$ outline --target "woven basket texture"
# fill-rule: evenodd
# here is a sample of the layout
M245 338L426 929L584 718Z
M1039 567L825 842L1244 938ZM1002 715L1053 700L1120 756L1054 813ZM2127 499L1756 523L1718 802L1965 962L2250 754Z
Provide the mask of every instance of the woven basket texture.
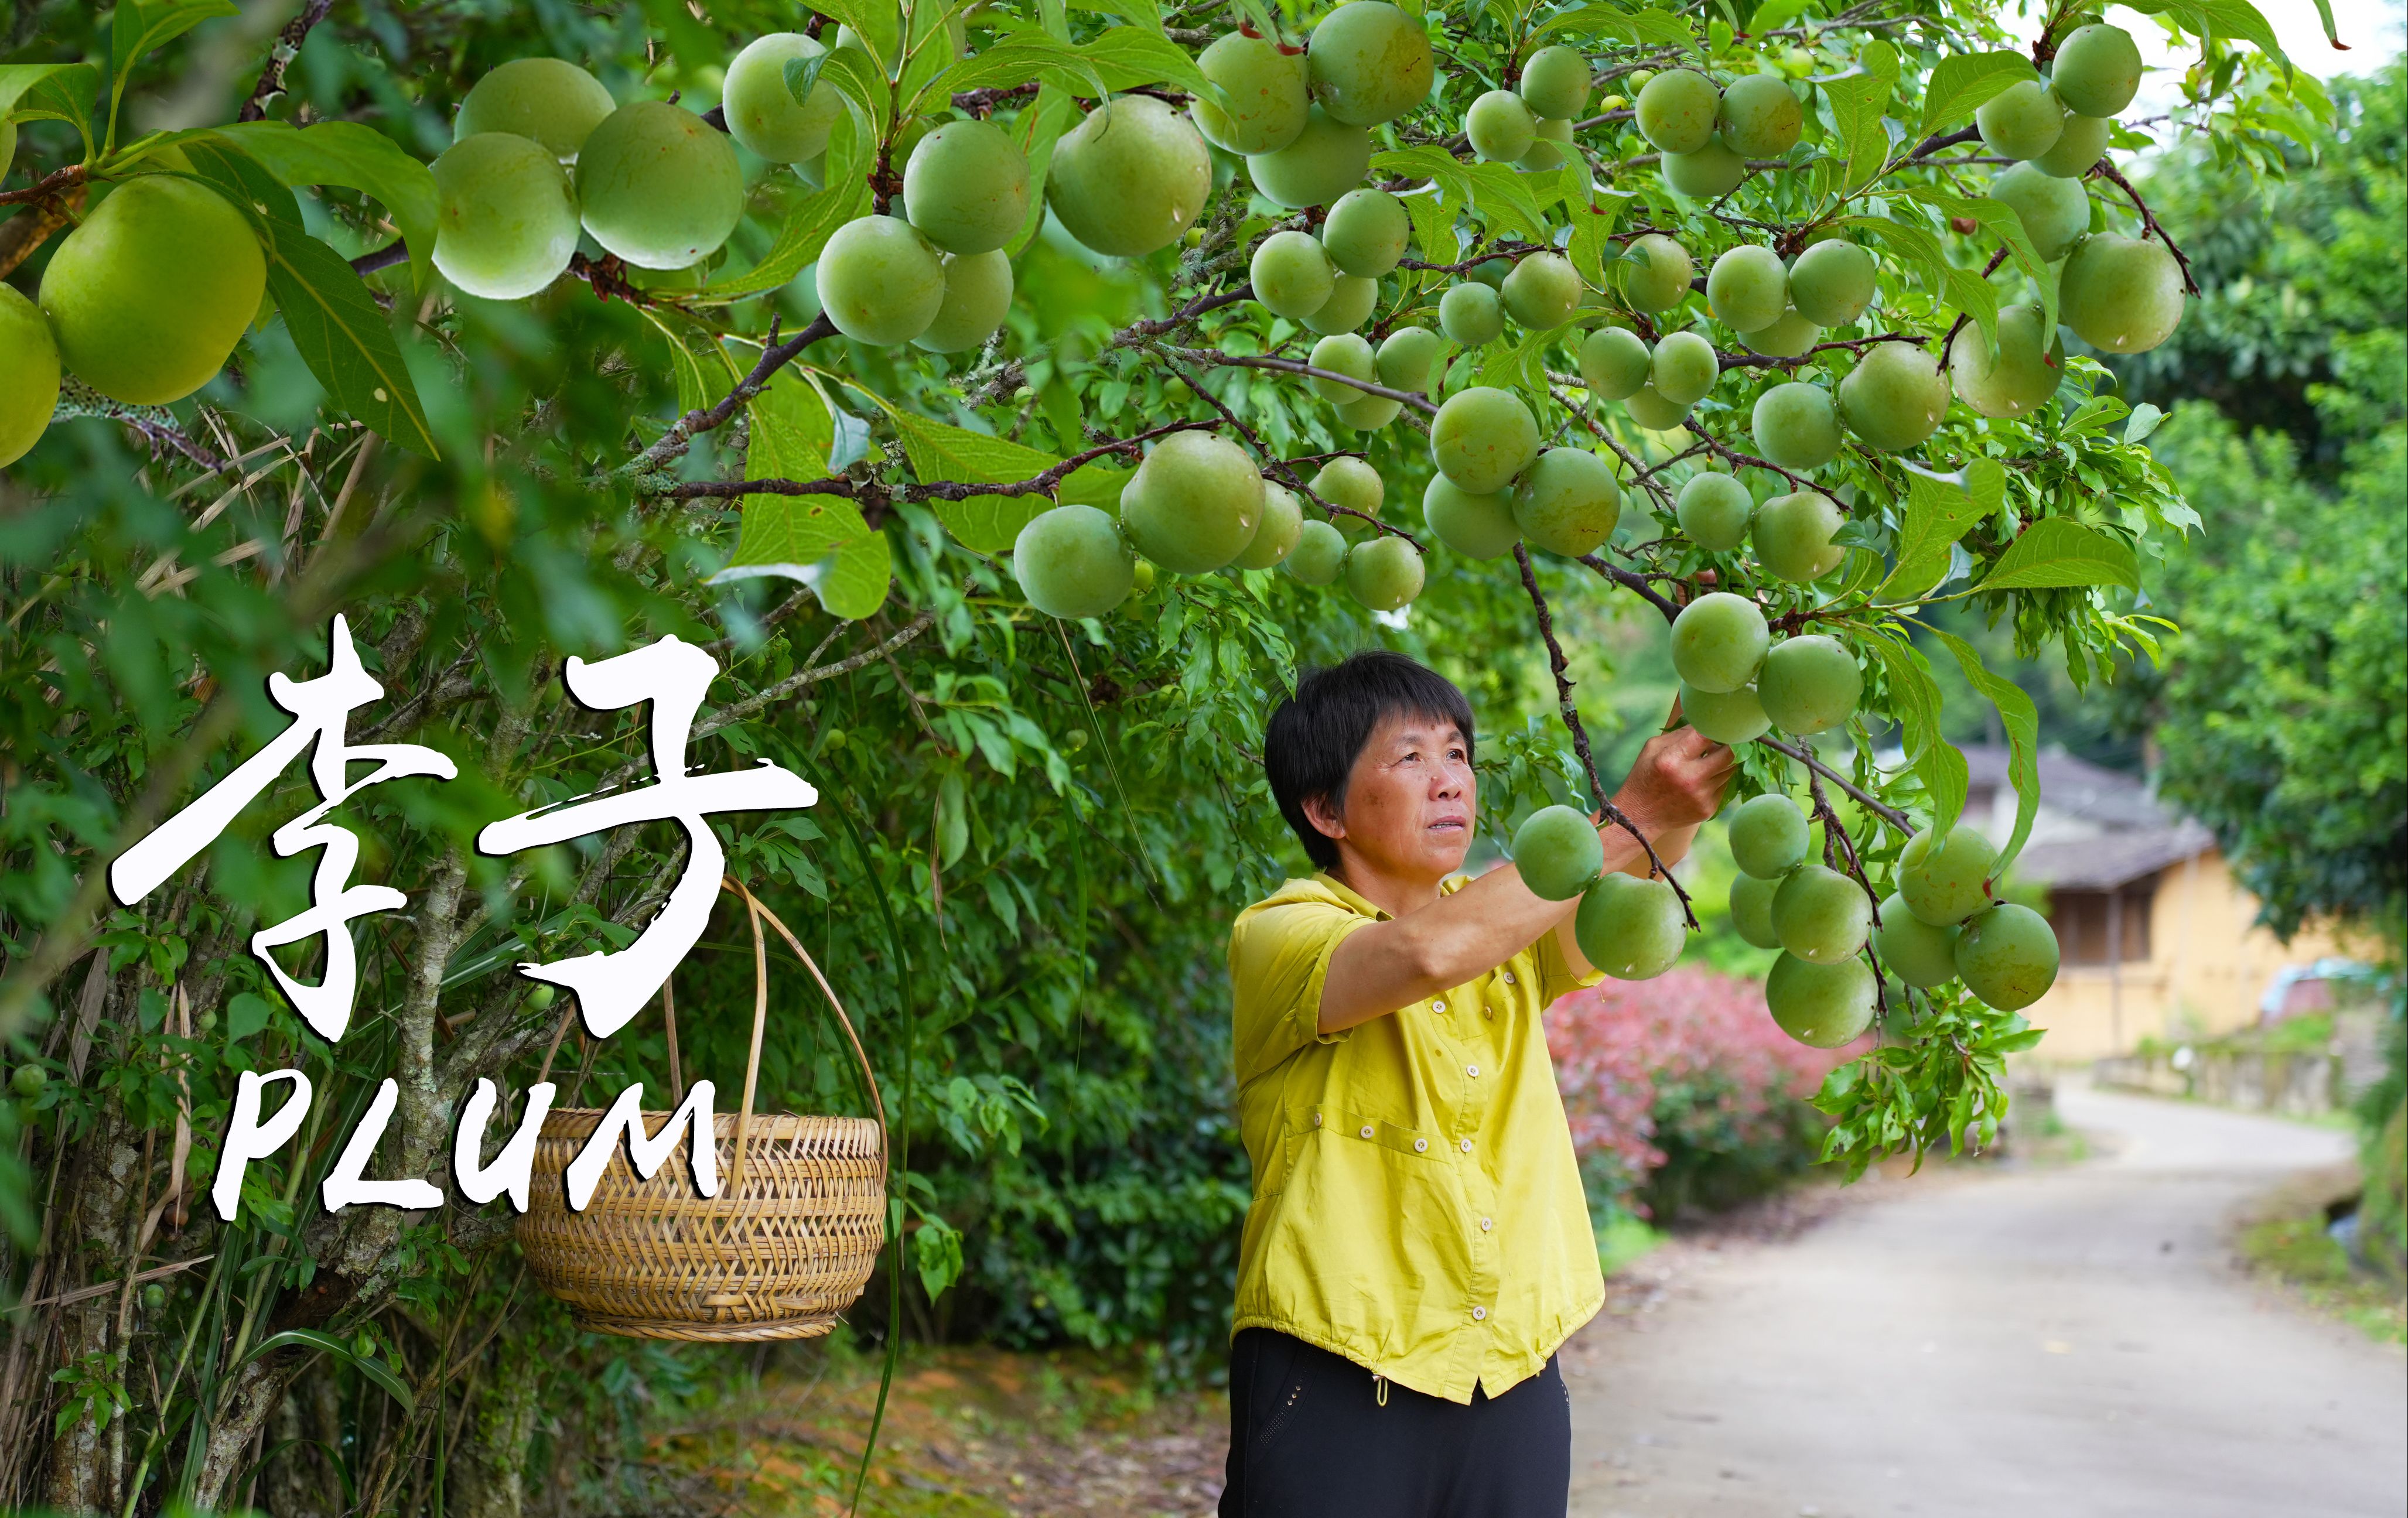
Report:
M695 1194L686 1139L649 1181L638 1178L621 1146L582 1213L566 1207L565 1171L596 1128L602 1110L572 1109L548 1113L537 1146L530 1207L516 1224L516 1236L533 1275L589 1329L630 1337L704 1341L752 1341L824 1335L865 1288L883 1241L885 1164L880 1124L859 1117L753 1113L739 1183L732 1185L738 1113L713 1114L721 1193L708 1199ZM656 1132L668 1114L645 1113L646 1131Z

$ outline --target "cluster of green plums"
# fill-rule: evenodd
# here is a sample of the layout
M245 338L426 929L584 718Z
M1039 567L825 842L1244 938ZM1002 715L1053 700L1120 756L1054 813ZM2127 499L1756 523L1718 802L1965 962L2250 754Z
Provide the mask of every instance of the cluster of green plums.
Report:
M1054 507L1030 519L1015 539L1011 566L1031 605L1047 615L1068 618L1099 617L1152 587L1154 569L1198 576L1228 567L1261 570L1281 566L1305 584L1326 585L1343 579L1352 596L1374 611L1395 611L1412 602L1424 586L1423 557L1407 537L1392 535L1369 536L1383 497L1383 481L1369 463L1348 454L1327 459L1308 487L1312 494L1346 511L1330 521L1307 520L1296 493L1261 476L1241 447L1210 430L1176 431L1154 444L1121 491L1118 517L1083 503Z
M1862 1034L1877 1006L1874 970L1862 956L1869 942L1900 995L1905 988L1932 989L1960 979L1975 998L2000 1010L2017 1010L2037 1001L2055 981L2059 948L2046 920L2025 906L1994 901L1989 894L1998 856L1987 838L1971 827L1916 834L1899 854L1893 895L1876 906L1865 885L1845 873L1809 861L1811 823L1791 797L1768 792L1738 804L1727 816L1727 840L1740 873L1728 900L1734 926L1746 942L1782 952L1767 980L1767 999L1775 1021L1792 1037L1813 1047L1837 1048Z
M1538 809L1515 830L1511 855L1523 882L1537 895L1553 902L1580 897L1574 917L1575 938L1589 964L1615 979L1636 981L1655 978L1675 964L1686 941L1688 914L1671 882L1659 877L1603 873L1603 843L1596 822L1575 807L1557 805Z
M1855 712L1862 692L1862 671L1842 642L1825 635L1798 635L1775 641L1756 602L1734 593L1718 591L1699 596L1682 609L1671 628L1671 652L1685 719L1703 736L1727 744L1754 740L1773 728L1803 738L1841 726ZM1782 510L1773 529L1784 528L1791 518L1837 509L1825 496L1801 492L1769 504L1758 519L1758 541L1773 540L1766 522ZM1696 480L1727 480L1730 477L1701 474Z

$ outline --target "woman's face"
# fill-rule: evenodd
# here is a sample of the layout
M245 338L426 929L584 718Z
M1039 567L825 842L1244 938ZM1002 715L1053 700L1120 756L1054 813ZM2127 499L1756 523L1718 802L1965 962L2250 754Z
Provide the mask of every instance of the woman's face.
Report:
M1342 804L1334 808L1319 798L1307 806L1308 818L1324 833L1340 839L1369 867L1383 874L1436 881L1460 868L1470 846L1476 809L1476 779L1468 738L1450 721L1407 713L1383 718L1354 763Z

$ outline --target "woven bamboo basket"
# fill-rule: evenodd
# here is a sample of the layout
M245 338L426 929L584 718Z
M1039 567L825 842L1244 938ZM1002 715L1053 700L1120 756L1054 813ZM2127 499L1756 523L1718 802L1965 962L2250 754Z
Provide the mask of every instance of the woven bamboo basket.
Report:
M754 945L757 997L740 1112L712 1117L722 1185L712 1198L695 1195L687 1138L649 1181L638 1177L621 1149L581 1213L566 1207L565 1172L605 1115L599 1108L552 1110L538 1131L530 1209L517 1221L516 1237L534 1277L589 1329L634 1338L721 1342L799 1339L825 1334L864 1290L884 1240L887 1148L882 1102L860 1040L833 989L787 927L731 878L722 883L746 902ZM767 962L761 924L765 917L810 969L859 1059L876 1119L752 1112L767 1005ZM673 1091L681 1091L673 1002L665 995ZM645 1129L655 1133L670 1114L647 1112Z

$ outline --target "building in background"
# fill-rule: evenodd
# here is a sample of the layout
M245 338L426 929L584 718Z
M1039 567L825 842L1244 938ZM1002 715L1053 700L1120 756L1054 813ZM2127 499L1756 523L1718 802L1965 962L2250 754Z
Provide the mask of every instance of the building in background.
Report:
M2260 902L2233 878L2212 835L2194 820L2167 813L2139 780L2059 752L2040 757L2041 803L2030 838L2012 870L2008 893L2037 891L2060 944L2061 968L2053 990L2024 1015L2050 1032L2039 1053L2051 1063L2071 1063L2128 1052L2146 1038L2167 1042L2214 1038L2299 1010L2313 998L2318 962L2346 960L2347 948L2313 925L2286 945L2256 922ZM2012 831L2016 805L2004 746L1966 746L1970 780L1966 819L2002 845Z

